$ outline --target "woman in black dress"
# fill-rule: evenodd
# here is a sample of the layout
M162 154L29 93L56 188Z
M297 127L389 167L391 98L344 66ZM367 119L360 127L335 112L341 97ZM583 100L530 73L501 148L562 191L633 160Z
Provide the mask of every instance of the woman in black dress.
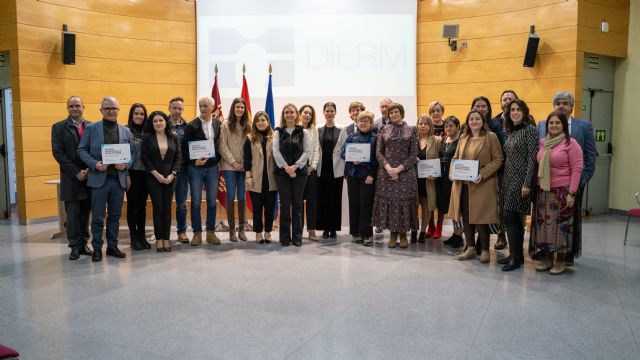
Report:
M318 128L319 145L320 143L319 164L317 171L318 179L318 198L317 229L323 230L323 238L337 238L336 231L341 228L341 216L343 181L345 162L340 157L340 151L338 141L341 129L336 126L334 121L336 112L336 106L333 102L329 102L323 105L323 113L325 117L325 126Z
M455 153L459 141L460 129L460 121L454 116L448 116L444 122L445 134L442 141L439 153L439 157L441 162L441 172L444 175L436 179L436 194L438 213L444 215L448 213L451 193L452 182L447 175L449 172L451 161ZM462 230L458 219L452 219L454 230L453 234L448 240L444 241L444 245L448 245L454 248L458 248L463 245Z

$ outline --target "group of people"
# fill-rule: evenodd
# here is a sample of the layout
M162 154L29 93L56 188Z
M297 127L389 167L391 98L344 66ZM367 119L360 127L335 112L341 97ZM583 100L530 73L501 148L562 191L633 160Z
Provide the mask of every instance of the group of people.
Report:
M102 120L92 124L84 119L82 98L73 95L67 102L68 117L52 126L52 151L61 171L61 195L67 214L67 234L71 260L90 254L94 262L102 259L103 218L106 210L107 256L126 257L118 248L119 222L125 191L127 195L127 219L134 251L152 248L145 238L146 200L151 196L157 252L170 252L171 205L175 195L178 241L196 246L202 244L201 202L203 190L206 198L206 243L221 244L215 233L218 180L222 175L226 188L226 208L230 242L246 241L246 190L250 195L256 243L270 243L276 202L279 198L279 239L281 246L302 246L305 213L308 238L314 242L322 238L335 238L341 228L343 183L346 177L351 241L372 247L374 231L390 230L388 248L406 248L411 244L442 236L445 215L452 219L454 230L446 245L464 248L458 260L470 260L479 255L480 263L490 262L489 240L491 232L500 235L495 249L507 247L501 239L508 238L509 256L499 259L503 271L514 271L524 263L524 235L527 215L533 215L529 251L539 262L535 269L560 274L581 253L581 195L595 168L595 142L590 122L571 118L575 98L568 92L557 93L553 99L554 110L536 126L526 103L512 90L505 90L500 97L502 112L493 118L490 100L481 96L473 100L463 125L456 116L445 117L445 106L437 100L430 104L428 114L420 115L415 124L406 122L404 106L384 98L380 103L381 118L375 119L360 101L351 103L348 109L352 124L340 129L335 122L337 107L330 101L323 105L324 126L316 126L316 110L310 105L284 104L275 130L267 113L259 110L250 121L247 107L242 97L233 100L226 120L210 96L199 99L199 116L190 122L183 120L184 100L178 96L169 101L169 115L159 110L148 114L145 105L136 103L131 106L127 126L118 125L119 103L114 97L105 97L101 103ZM103 144L129 144L132 156L128 163L102 164ZM454 180L452 168L457 160L477 160L478 174L472 181ZM418 161L439 159L441 176L418 177ZM209 157L190 156L190 142L211 141L216 149ZM192 239L187 238L186 203L190 192ZM93 250L88 249L90 212ZM358 152L358 160L354 160L352 150Z

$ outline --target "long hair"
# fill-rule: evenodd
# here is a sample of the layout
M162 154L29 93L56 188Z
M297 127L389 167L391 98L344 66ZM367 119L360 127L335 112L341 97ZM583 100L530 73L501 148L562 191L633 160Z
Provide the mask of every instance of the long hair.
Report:
M486 116L485 123L488 123L492 118L492 107L490 102L489 99L484 96L479 96L475 98L474 98L471 105L471 109L473 110L477 101L484 101L487 105L488 111ZM481 116L482 118L482 113Z
M261 143L265 140L263 135L261 131L257 129L256 124L258 120L263 116L266 120L268 125L266 135L266 141L271 140L273 136L273 130L270 124L270 119L267 113L263 111L258 111L255 115L252 122L250 134L248 136L249 140L253 143Z
M165 123L165 128L164 132L168 138L175 136L175 132L169 124L169 118L167 114L160 110L156 110L149 114L148 118L145 122L145 126L144 130L145 132L154 133L155 131L153 124L153 118L158 115L164 119Z
M237 123L242 127L242 131L244 135L248 134L250 131L249 116L249 112L247 108L245 100L241 98L235 98L232 103L229 112L228 119L231 131L236 133ZM239 103L244 105L245 109L244 113L240 119L237 118L235 114L235 105Z
M471 136L472 135L470 127L468 124L469 119L472 114L477 113L480 117L482 119L483 125L481 129L479 134L482 136L486 135L490 130L486 120L478 110L470 110L466 117L465 124L462 131L461 137Z
M282 130L286 128L286 121L284 117L284 113L287 108L292 107L294 110L296 114L296 118L295 125L299 125L300 119L300 113L296 106L292 103L288 103L283 106L281 113L280 121L279 126Z
M419 116L416 123L416 127L421 123L419 122L424 122L429 126L429 130L426 136L428 138L434 135L435 131L433 120L430 115L424 114ZM418 130L418 136L420 139L420 133Z
M568 120L564 112L558 111L553 111L548 115L546 123L546 128L545 137L547 133L548 135L549 124L549 120L554 116L559 118L562 124L562 130L565 134L566 144L569 144L571 139L570 132L569 134L569 129Z
M144 131L145 127L145 121L148 117L146 108L144 104L140 103L133 103L130 108L128 118L127 127L137 135L140 135ZM144 115L144 119L141 125L136 124L133 120L133 116L134 112L138 108L143 109Z
M510 115L510 110L513 104L516 104L521 110L523 118L522 119L522 123L526 126L530 125L531 123L530 111L525 101L516 98L509 103L507 107L507 111L505 113L505 123L504 125L508 133L512 132L515 126L515 125Z
M310 105L303 105L299 110L299 111L301 115L305 108L309 108L311 112L311 119L306 128L308 129L312 128L311 129L316 127L316 116L315 109Z

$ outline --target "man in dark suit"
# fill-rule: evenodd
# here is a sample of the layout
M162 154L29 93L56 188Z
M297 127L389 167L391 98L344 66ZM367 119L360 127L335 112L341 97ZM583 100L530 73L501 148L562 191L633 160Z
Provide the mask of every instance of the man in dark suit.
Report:
M567 117L570 136L576 140L582 149L583 153L584 164L579 187L575 200L573 208L574 212L573 227L572 253L567 253L565 260L568 266L573 265L575 255L579 256L581 251L582 209L581 211L584 188L594 174L597 155L594 132L590 121L578 119L572 116L573 109L575 101L573 95L567 91L563 91L555 94L553 98L554 111L562 111ZM541 121L538 125L539 138L543 138L546 134L546 121Z
M380 111L382 116L374 121L373 126L374 130L378 132L381 128L389 123L388 112L388 106L394 102L389 98L385 98L380 101L379 106Z
M88 168L77 155L78 144L84 134L85 126L90 123L83 118L84 105L81 98L77 96L71 96L67 101L68 117L54 124L51 131L51 137L52 153L60 168L60 197L64 202L67 219L66 226L68 245L71 250L68 260L76 260L81 255L92 255L87 245L89 237L89 216L91 208L91 202L90 191L86 184L88 173Z
M106 230L107 248L106 255L124 259L126 255L118 249L119 220L121 215L125 190L130 186L130 180L128 174L128 169L136 155L132 137L129 129L117 123L117 119L119 111L119 102L113 97L105 97L102 101L100 110L103 116L103 120L87 126L78 148L78 155L89 168L87 184L91 189L92 207L92 220L91 225L93 250L92 261L102 261L102 247L103 219L105 211L108 210ZM102 161L102 148L103 144L129 144L132 157L131 162L106 165Z

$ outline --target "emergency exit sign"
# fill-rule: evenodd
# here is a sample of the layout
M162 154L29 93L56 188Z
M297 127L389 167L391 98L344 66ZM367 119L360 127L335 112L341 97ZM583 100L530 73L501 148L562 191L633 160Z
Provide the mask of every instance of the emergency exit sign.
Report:
M605 142L606 140L606 130L596 130L595 132L595 136L596 142Z

